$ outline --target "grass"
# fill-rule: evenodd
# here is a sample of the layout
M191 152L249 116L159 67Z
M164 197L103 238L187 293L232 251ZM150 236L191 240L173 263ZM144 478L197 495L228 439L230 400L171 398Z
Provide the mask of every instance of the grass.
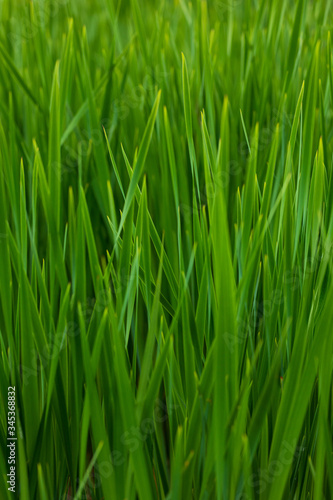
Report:
M327 500L333 496L332 402L333 246L333 81L330 31L333 19L329 1L255 0L132 2L58 0L26 3L4 0L0 4L0 330L1 350L0 379L1 499L134 499L263 500L302 499ZM8 386L16 386L16 494L8 491L7 405Z

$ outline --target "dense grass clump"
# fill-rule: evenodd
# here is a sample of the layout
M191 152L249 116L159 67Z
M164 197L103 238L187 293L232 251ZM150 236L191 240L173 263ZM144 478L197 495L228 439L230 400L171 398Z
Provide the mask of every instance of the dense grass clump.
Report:
M1 347L0 380L1 500L103 499L107 500L200 499L238 500L333 499L332 389L333 317L333 83L330 29L333 21L331 2L275 0L165 0L160 2L151 0L56 0L25 2L5 0L0 2L0 335ZM16 493L8 492L8 387L15 387Z

